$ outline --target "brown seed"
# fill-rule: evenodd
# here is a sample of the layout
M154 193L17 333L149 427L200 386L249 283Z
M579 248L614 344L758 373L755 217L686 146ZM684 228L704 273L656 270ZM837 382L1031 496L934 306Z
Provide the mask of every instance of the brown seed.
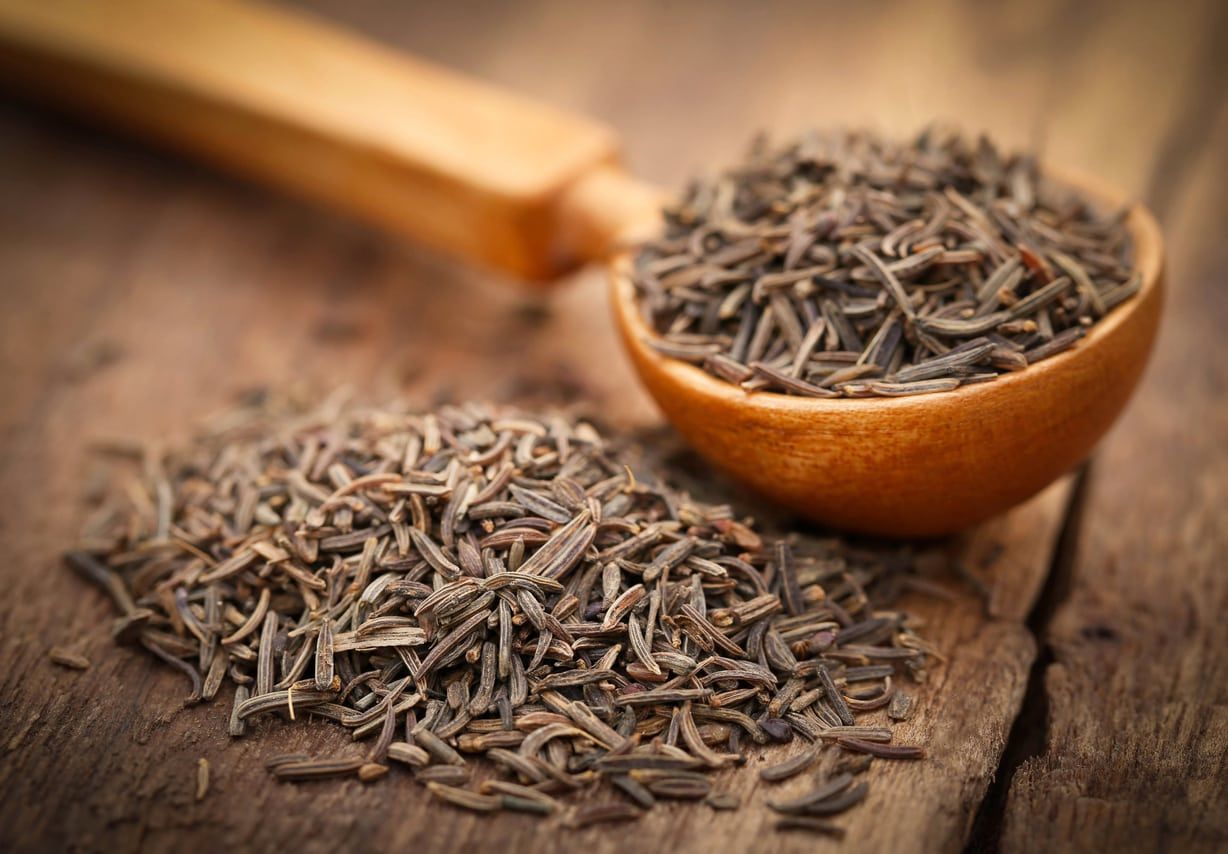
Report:
M917 760L925 758L926 754L925 749L919 746L889 745L852 737L841 737L836 739L836 743L841 747L847 750L868 754L876 757L888 759Z
M632 805L622 803L596 804L575 809L568 821L568 826L574 829L578 829L601 823L620 822L638 819L642 813Z
M438 782L431 781L426 783L428 790L437 798L455 806L474 811L487 812L499 809L502 805L500 797L486 795Z
M334 759L310 760L287 762L277 765L271 769L274 776L281 780L292 781L302 781L352 775L365 763L360 759Z
M430 755L421 747L403 742L394 742L388 746L387 758L415 767L424 767L430 762Z
M436 761L446 764L461 766L465 765L465 759L449 745L424 726L420 726L413 731L415 744L426 750Z
M238 685L235 690L234 698L229 723L228 732L231 737L241 737L246 732L246 722L239 713L241 708L249 697L249 688L245 685Z
M914 703L911 696L901 691L896 691L893 695L888 707L888 716L893 720L901 721L908 720L911 715Z
M711 792L704 801L714 809L721 810L737 810L741 805L741 801L735 794L724 792Z
M809 747L791 758L775 765L762 768L759 775L764 781L777 782L788 779L799 774L817 761L819 754L819 748Z
M468 768L449 765L436 765L413 771L414 777L417 781L424 783L434 782L450 786L461 786L469 781L471 774Z
M202 757L197 760L195 795L195 800L200 801L204 799L209 789L210 777L210 765L207 759Z
M84 656L80 654L63 647L55 646L50 649L48 656L52 662L61 666L72 669L83 670L90 668L90 661Z
M375 763L365 763L358 768L357 775L360 780L365 783L372 782L386 775L390 768L386 765Z

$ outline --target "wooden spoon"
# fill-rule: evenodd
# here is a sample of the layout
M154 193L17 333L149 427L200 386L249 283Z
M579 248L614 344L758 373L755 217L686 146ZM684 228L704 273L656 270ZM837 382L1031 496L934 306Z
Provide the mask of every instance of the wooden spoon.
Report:
M741 390L645 346L649 331L634 305L626 243L657 226L662 194L618 168L616 135L600 125L488 87L357 38L299 13L225 0L168 3L163 0L62 0L52 3L0 0L0 72L25 90L102 116L249 176L338 207L395 231L530 280L546 281L586 260L610 260L613 312L639 375L670 421L707 459L756 491L807 516L849 530L901 536L950 533L990 517L1025 499L1084 459L1121 411L1141 376L1156 333L1162 299L1163 245L1156 222L1141 205L1131 206L1128 221L1143 282L1140 293L1099 322L1073 350L996 380L943 393L900 399L820 400ZM1121 206L1122 195L1087 178L1062 177L1106 206Z
M651 334L634 302L627 255L615 259L612 266L612 303L625 345L645 386L677 430L705 457L754 490L806 516L848 530L896 536L945 534L961 530L1020 503L1084 460L1119 415L1137 384L1152 349L1161 309L1163 244L1156 221L1144 207L1131 205L1127 221L1142 279L1140 292L1099 321L1075 347L1020 371L948 392L901 398L818 399L742 390L690 364L664 357L643 342ZM1125 199L1089 179L1064 176L1065 181L1105 206L1121 208Z

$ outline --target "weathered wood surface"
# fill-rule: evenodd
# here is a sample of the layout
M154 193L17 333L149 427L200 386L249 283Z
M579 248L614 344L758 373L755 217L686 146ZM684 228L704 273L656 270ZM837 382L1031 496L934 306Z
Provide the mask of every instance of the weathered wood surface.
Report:
M625 132L632 167L663 183L733 156L752 129L867 121L903 130L935 115L983 126L1009 142L1041 144L1051 160L1091 170L1143 196L1157 208L1170 233L1172 294L1155 367L1098 459L1057 577L1045 585L1066 506L1066 485L951 545L990 589L990 616L967 591L948 602L918 596L914 604L951 661L935 670L910 734L930 745L930 762L875 767L870 801L847 817L850 840L863 850L957 850L967 844L1011 849L1222 847L1226 833L1225 582L1225 347L1213 343L1228 320L1222 229L1228 123L1222 96L1224 16L1212 2L1166 8L1117 4L696 4L450 3L434 8L327 1L321 10L396 45L609 122ZM477 818L434 805L402 774L375 783L272 784L261 759L284 750L344 748L343 734L323 723L304 729L268 724L231 744L219 705L179 711L181 678L108 640L108 604L60 568L56 554L76 529L91 476L90 442L115 437L182 439L198 419L252 388L301 382L306 389L350 383L365 393L581 402L621 426L653 425L657 418L617 348L598 272L585 273L543 307L416 248L37 111L7 105L0 112L0 524L6 547L0 576L0 847L13 850L257 847L470 849L540 844L539 825L524 817ZM753 767L724 778L751 803L735 815L673 805L637 824L647 848L802 850L832 843L771 835ZM47 648L80 636L94 667L80 674L50 665ZM615 849L622 829L561 836L557 848ZM193 801L196 759L210 759L214 784L204 802ZM1033 675L1037 644L1031 628L1053 652ZM999 775L973 835L973 822L995 772ZM1027 739L1048 735L1033 757Z
M1228 186L1228 103L1211 104L1203 150L1190 152L1190 180L1163 211L1170 225L1172 298L1155 365L1134 406L1135 416L1106 440L1090 479L1068 591L1041 639L1050 652L1043 682L1048 711L1047 743L1042 753L1022 764L1010 788L1003 850L1020 852L1071 847L1113 850L1223 851L1228 848L1228 545L1228 342L1223 333L1228 314L1228 252L1221 237L1228 208L1223 189Z

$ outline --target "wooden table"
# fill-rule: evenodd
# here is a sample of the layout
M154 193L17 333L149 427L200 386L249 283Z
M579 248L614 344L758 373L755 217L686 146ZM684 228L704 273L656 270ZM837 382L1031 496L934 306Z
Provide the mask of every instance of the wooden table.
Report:
M930 745L931 761L875 769L870 802L846 816L850 843L860 850L1222 850L1228 842L1228 459L1228 289L1223 223L1228 216L1227 6L1221 3L686 3L456 2L429 5L319 0L320 12L410 51L608 121L625 132L632 169L665 185L733 158L756 127L786 134L810 125L867 123L904 132L937 115L987 129L1006 143L1037 146L1051 161L1091 170L1143 197L1162 219L1169 240L1171 293L1156 358L1137 397L1084 475L950 544L991 592L987 609L972 592L914 603L950 660L936 670L910 734ZM60 567L58 556L84 517L93 442L116 437L182 440L200 418L259 387L352 385L360 394L577 402L628 428L659 421L617 347L598 271L583 272L544 303L512 293L480 274L345 221L29 106L0 106L0 525L6 547L0 573L0 850L186 850L226 847L299 850L618 850L625 831L594 830L546 839L528 817L479 818L434 804L402 774L376 783L273 784L261 758L290 749L329 750L342 742L334 728L267 726L232 744L218 704L180 710L180 677L108 639L109 604ZM716 815L705 807L670 806L640 821L637 837L653 850L813 850L834 842L773 834L752 769L722 781L750 800L742 812ZM93 667L81 673L52 666L47 649L80 638ZM204 801L194 801L196 760L209 758L214 781Z

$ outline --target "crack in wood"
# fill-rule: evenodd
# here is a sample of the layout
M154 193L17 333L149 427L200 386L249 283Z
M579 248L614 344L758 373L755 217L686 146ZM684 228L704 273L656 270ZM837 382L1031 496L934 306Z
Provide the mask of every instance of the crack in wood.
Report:
M1054 660L1053 651L1044 640L1051 620L1070 594L1092 467L1090 461L1078 473L1044 585L1026 621L1027 628L1037 643L1037 654L1029 673L1027 686L1019 712L1012 725L994 777L978 809L964 850L970 854L998 852L1008 794L1016 771L1026 760L1043 754L1048 738L1049 701L1045 685L1045 673Z

